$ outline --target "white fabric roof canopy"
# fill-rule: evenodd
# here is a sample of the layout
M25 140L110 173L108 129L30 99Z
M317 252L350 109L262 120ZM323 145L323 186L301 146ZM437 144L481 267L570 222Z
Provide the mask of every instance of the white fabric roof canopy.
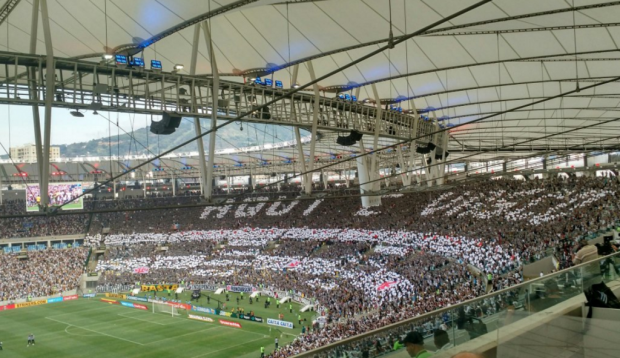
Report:
M373 97L369 83L375 83L381 99L401 97L414 98L413 102L401 102L402 108L435 109L436 117L445 118L444 124L456 125L575 89L578 81L580 88L620 75L619 28L620 1L574 0L577 11L572 11L573 0L495 0L469 12L321 82L323 88L351 83L361 86L360 99ZM273 76L290 86L290 68L286 64L311 57L318 76L329 72L385 44L361 45L387 38L390 27L389 0L276 1L272 0L131 0L48 0L55 57L70 57L102 53L121 45L145 41L194 17L236 4L245 4L209 18L219 71L226 79L242 81L242 77L228 75L255 68L285 66ZM451 149L504 146L616 118L620 103L620 84L613 82L452 130ZM391 0L392 21L394 37L410 33L474 4L475 0ZM146 63L155 58L162 61L165 71L180 62L188 72L194 26L188 26L146 47L143 53ZM528 146L570 147L594 142L598 145L618 144L619 123L612 122L526 143ZM0 46L15 52L28 52L30 21L33 0L22 0L0 27ZM205 40L200 38L197 74L211 74ZM39 28L37 53L44 54L43 31ZM309 82L308 71L301 66L298 83ZM99 55L85 60L99 61Z

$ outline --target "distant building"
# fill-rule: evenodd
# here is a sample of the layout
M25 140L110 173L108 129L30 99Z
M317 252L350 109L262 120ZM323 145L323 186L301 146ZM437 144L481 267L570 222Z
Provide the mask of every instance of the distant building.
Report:
M16 162L21 162L30 163L37 162L36 148L35 144L27 144L20 147L10 148L10 152L12 160ZM50 161L56 160L60 158L60 147L50 147Z

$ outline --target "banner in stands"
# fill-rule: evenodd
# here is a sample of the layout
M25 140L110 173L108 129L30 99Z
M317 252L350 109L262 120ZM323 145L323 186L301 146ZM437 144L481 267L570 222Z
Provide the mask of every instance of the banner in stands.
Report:
M194 285L189 285L189 287L187 288L194 290L192 289L197 289L209 291L216 291L218 288L219 287L215 285L201 284L196 284Z
M386 281L377 287L378 292L379 291L383 291L384 290L389 289L393 286L397 285L398 283L398 281Z
M101 301L106 303L113 304L120 304L119 302L115 300L102 298Z
M190 314L189 313L188 318L202 321L209 322L214 322L214 320L208 317L201 316Z
M223 320L219 320L219 323L226 326L237 328L242 328L241 324L240 323Z
M230 317L232 316L232 313L231 312L221 311L220 311L219 315L221 316Z
M105 294L106 297L117 298L126 299L126 295L124 294L108 293Z
M47 303L49 304L50 303L62 302L63 300L63 298L61 297L55 297L47 299Z
M147 292L154 291L162 291L169 290L173 291L176 290L179 286L178 284L174 284L172 285L141 285L141 291Z
M210 314L217 315L216 311L214 309L202 307L196 306L191 306L191 310L193 311L206 313Z
M268 318L267 320L267 324L286 328L293 329L293 323L291 322L284 321Z
M261 323L263 322L263 319L260 317L248 315L243 314L239 314L239 318L241 319L253 321Z
M252 292L256 290L254 287L248 286L239 286L227 285L226 288L227 291L234 292L243 292L247 293Z
M15 304L15 308L20 308L34 306L38 305L47 304L47 300L37 300L39 301L34 301L21 303L17 303Z
M144 297L132 296L127 296L127 299L130 300L138 301L143 302L148 302L148 298Z
M78 295L77 294L75 295L63 296L63 301L75 300L78 299Z
M0 306L0 311L15 309L15 304L10 304L8 305Z
M88 294L83 294L83 296L81 297L86 298L92 298L96 297L96 294L94 293L90 293Z

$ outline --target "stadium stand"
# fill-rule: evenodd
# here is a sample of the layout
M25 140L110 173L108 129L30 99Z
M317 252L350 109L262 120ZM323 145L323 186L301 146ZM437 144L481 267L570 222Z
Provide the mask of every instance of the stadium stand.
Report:
M185 281L194 284L215 284L220 282L257 285L314 299L317 311L327 322L325 326L310 325L306 334L275 353L272 357L285 357L481 295L485 292L486 274L491 274L493 287L499 289L522 281L522 266L553 252L563 268L570 266L576 239L591 236L614 225L619 218L616 204L619 181L615 178L571 178L528 181L501 180L470 183L435 193L393 194L383 198L384 205L378 210L360 210L359 199L297 201L260 205L246 198L222 207L182 208L97 214L85 244L94 247L106 246L106 256L98 261L96 270L102 273L98 282L102 288L127 288L137 281L148 283ZM59 250L55 248L32 252L31 269L46 269L52 285L71 287L87 252L82 248ZM156 200L158 205L177 205L194 202L191 197L88 202L90 208L142 208ZM55 233L73 234L83 215L40 219ZM519 300L507 293L503 298L467 309L480 317L485 317ZM14 292L3 289L3 297L10 299L33 293L50 293L50 282L39 279ZM439 320L425 322L414 328L427 335L457 318L448 315ZM68 272L49 271L44 256L66 260ZM10 229L23 225L12 223L2 228L5 236L20 236L20 231ZM23 203L9 202L3 206L4 212L20 212ZM11 255L3 255L6 265L16 270L20 262L11 261ZM136 274L133 270L147 267L148 273ZM111 229L106 236L98 233L103 227ZM17 281L8 281L4 288L14 287Z

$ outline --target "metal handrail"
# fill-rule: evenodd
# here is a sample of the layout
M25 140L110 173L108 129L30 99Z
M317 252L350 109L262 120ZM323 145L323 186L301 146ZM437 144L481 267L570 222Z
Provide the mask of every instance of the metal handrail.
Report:
M541 277L534 279L500 290L484 295L450 306L445 307L408 319L392 324L335 342L324 346L307 351L294 356L296 358L310 358L317 354L329 351L339 346L357 341L393 330L398 328L404 326L439 315L446 312L453 311L461 307L495 296L522 288L541 281L545 281L549 279L563 274L592 264L593 262L600 261L614 257L620 257L620 251L609 255L600 257L595 260L587 262Z

